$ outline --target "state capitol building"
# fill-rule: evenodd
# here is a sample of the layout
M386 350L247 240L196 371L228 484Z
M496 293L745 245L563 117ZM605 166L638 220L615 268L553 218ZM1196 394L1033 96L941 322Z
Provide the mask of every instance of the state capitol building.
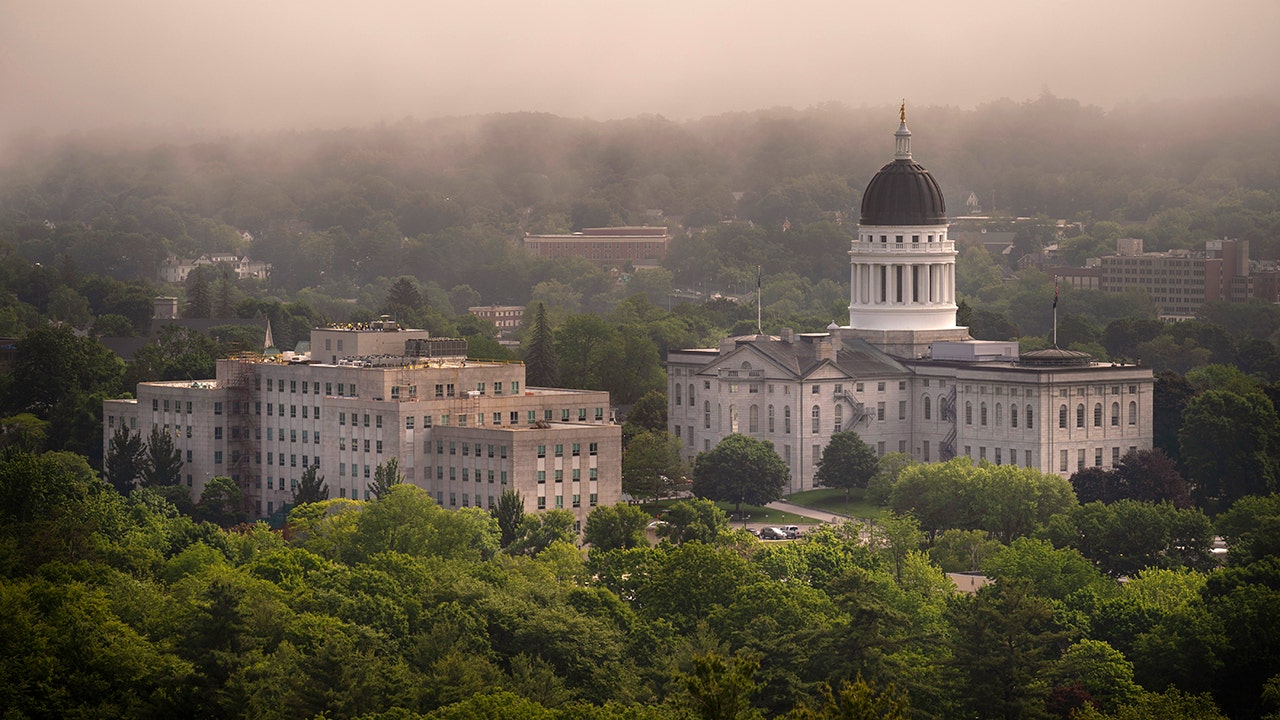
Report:
M791 471L788 493L811 489L822 450L835 432L854 431L881 455L895 451L925 463L965 456L975 461L1022 466L1067 476L1087 466L1111 467L1128 451L1152 448L1152 372L1142 366L1095 362L1088 354L1056 348L1020 354L1017 342L976 341L956 323L955 244L949 239L945 201L935 178L912 158L911 139L904 113L895 136L895 157L874 176L863 193L858 233L850 247L850 296L848 325L831 324L824 333L797 333L784 329L779 336L758 335L727 338L717 348L673 349L667 356L669 426L691 460L734 432L771 442Z

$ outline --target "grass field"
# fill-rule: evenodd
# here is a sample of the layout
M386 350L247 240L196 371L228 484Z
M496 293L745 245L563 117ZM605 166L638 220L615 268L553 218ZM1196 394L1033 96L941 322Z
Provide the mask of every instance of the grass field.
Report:
M846 510L845 494L841 489L819 489L796 493L785 498L788 502L835 515L848 515L854 518L875 519L885 510L879 506L865 502L862 498L862 491L858 489L851 490Z

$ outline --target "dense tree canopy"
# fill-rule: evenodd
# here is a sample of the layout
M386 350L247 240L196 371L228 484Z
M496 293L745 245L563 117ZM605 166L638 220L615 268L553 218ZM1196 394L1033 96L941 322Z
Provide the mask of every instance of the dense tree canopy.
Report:
M772 443L737 434L726 436L712 450L698 454L693 471L693 493L699 497L732 503L740 510L742 504L761 505L781 498L790 475L786 465L774 449Z

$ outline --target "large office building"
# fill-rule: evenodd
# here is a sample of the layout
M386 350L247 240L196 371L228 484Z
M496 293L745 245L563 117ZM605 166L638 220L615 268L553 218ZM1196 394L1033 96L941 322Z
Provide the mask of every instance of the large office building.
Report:
M690 460L733 432L771 441L792 472L789 492L811 489L822 452L834 432L853 430L881 454L898 451L922 462L944 461L956 456L1068 475L1087 466L1112 466L1129 451L1152 447L1152 371L1139 366L1095 362L1084 353L1055 349L1020 354L1017 343L975 341L956 323L955 244L949 237L944 197L933 175L913 160L905 114L895 135L895 158L875 175L863 193L859 229L849 252L851 282L848 326L831 323L826 332L728 337L719 347L672 350L668 356L669 430L679 438Z
M1203 253L1183 249L1160 252L1144 252L1142 239L1135 238L1117 239L1117 253L1100 257L1102 276L1100 289L1106 292L1123 292L1136 289L1147 292L1161 317L1172 319L1191 318L1207 302L1243 302L1255 295L1247 240L1224 239L1207 241Z
M389 320L358 326L336 326L312 330L310 357L243 355L218 361L214 380L140 383L134 399L105 401L104 445L122 422L146 436L154 426L172 434L184 462L182 481L197 501L208 478L230 476L242 488L249 517L267 517L291 503L298 481L309 466L319 466L333 497L367 500L376 467L395 457L406 482L425 488L443 508L490 507L507 488L520 492L530 513L558 507L573 512L582 523L593 506L621 501L621 429L612 423L607 392L526 387L523 364L467 361L465 341L430 337L425 331L404 329Z

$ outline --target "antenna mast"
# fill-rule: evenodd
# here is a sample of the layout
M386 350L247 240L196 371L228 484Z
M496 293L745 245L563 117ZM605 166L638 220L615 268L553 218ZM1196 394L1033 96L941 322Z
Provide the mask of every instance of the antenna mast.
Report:
M761 266L757 266L757 282L756 289L757 311L757 333L758 335L762 334L762 309L761 286Z

